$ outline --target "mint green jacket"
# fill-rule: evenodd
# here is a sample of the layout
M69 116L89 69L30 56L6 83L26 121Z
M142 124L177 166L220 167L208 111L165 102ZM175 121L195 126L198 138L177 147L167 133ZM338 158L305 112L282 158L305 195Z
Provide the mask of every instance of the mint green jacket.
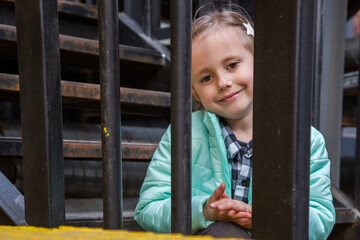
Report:
M192 232L194 233L209 226L213 222L204 220L203 207L209 197L220 184L224 182L226 186L226 193L231 197L231 173L232 169L231 164L228 160L225 145L222 136L218 118L216 115L205 110L196 111L192 116L192 228ZM140 192L140 198L135 210L135 219L142 228L148 231L167 233L171 232L171 143L170 126L163 136L148 168L146 176ZM329 176L330 170L330 163L325 146L324 138L316 129L312 128L311 133L310 181L310 191L309 234L309 239L326 239L330 233L335 222L335 212L332 201L332 195L330 189L331 184ZM249 204L251 204L252 194L252 186L250 183L249 196Z

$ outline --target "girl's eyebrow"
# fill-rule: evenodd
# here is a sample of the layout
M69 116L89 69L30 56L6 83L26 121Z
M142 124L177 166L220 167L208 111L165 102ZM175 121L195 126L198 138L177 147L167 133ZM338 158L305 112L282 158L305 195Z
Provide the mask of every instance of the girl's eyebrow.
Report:
M224 64L231 60L237 59L241 59L241 57L237 55L230 55L226 57L222 60L223 65Z
M210 71L210 68L206 67L202 69L201 70L194 73L195 76L197 76L201 75Z
M235 59L239 59L240 61L241 57L242 56L236 55L230 55L226 57L220 62L223 64L225 64L230 61ZM206 67L202 69L201 70L194 73L195 76L198 76L211 71L211 68L207 67Z

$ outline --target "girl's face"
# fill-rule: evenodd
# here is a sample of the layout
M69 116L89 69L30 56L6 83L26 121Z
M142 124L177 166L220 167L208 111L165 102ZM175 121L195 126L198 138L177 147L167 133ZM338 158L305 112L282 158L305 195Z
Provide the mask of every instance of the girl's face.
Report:
M253 95L253 54L244 47L241 37L245 37L241 30L235 27L227 26L225 27L217 27L197 37L192 44L192 84L194 97L202 104L205 109L218 115L228 120L240 120L252 113Z

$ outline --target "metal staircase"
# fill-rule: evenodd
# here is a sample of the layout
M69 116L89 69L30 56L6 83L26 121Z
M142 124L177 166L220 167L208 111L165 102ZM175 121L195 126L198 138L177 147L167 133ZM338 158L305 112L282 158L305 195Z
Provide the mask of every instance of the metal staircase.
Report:
M59 27L60 34L59 38L61 67L61 85L63 109L63 151L65 163L66 224L81 226L102 226L102 193L100 105L99 66L99 51L97 21L97 6L68 1L58 1ZM141 27L124 12L119 12L120 47L119 52L120 62L122 125L123 190L124 198L124 226L129 229L136 228L136 224L132 221L138 195L147 167L160 139L170 122L169 63L170 51L157 40L146 35ZM0 154L2 170L18 189L23 190L22 171L22 146L19 101L20 89L17 68L17 41L15 21L15 1L5 0L0 2L0 102L1 107L0 128Z

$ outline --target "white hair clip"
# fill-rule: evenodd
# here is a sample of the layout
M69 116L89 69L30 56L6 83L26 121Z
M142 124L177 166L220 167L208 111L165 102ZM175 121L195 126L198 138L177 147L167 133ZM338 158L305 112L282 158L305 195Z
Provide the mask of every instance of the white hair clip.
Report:
M243 23L244 26L247 30L247 35L253 36L254 38L254 30L250 23L248 21L247 23Z

